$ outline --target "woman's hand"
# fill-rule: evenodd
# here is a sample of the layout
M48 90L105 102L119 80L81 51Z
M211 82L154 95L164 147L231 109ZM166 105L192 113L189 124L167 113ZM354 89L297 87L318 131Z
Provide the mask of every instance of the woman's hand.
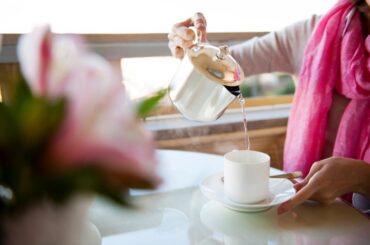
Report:
M200 37L202 42L206 42L206 28L207 24L205 19L202 13L196 13L193 17L186 20L178 23L173 26L171 31L168 35L169 42L168 45L170 49L172 54L174 57L182 59L185 53L184 49L189 48L194 45L195 34L193 30L189 29L189 27L194 26L200 33Z
M290 210L309 199L317 201L323 204L329 204L335 201L335 198L349 192L354 192L362 194L366 196L370 196L370 164L363 161L346 158L331 157L314 163L305 179L301 182L295 184L294 186L297 191L296 195L291 199L281 205L278 209L278 214L281 214Z

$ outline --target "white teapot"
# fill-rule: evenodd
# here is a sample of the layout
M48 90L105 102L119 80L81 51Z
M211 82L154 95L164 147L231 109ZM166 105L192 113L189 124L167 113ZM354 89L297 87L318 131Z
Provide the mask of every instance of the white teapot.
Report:
M181 114L186 118L190 120L204 122L216 120L221 116L228 106L236 97L240 95L240 84L244 78L244 74L239 65L230 54L227 46L216 47L206 43L201 43L199 36L196 30L192 29L195 33L194 45L190 49L186 50L186 53L170 83L169 90L169 95L174 105Z

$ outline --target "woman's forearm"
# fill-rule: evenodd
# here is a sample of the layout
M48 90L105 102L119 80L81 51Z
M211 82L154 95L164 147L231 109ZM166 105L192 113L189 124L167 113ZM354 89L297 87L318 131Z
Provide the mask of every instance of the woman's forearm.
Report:
M311 35L314 28L319 20L319 16L314 15L309 19L297 22L277 31L269 33L265 36L253 39L230 47L231 54L241 66L244 72L247 76L264 73L276 72L276 71L289 73L297 75L300 69L306 44Z

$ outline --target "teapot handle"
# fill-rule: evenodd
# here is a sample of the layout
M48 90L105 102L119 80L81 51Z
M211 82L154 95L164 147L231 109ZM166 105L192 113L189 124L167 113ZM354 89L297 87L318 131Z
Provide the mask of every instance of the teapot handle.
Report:
M193 26L191 26L188 28L194 32L194 36L193 45L195 46L199 46L199 44L201 44L202 37L202 33L197 29Z

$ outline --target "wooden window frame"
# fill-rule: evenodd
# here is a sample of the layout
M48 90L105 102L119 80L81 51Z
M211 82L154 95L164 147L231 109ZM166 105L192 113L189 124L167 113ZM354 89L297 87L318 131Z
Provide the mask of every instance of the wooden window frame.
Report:
M168 42L167 33L146 33L144 34L69 34L72 35L78 35L85 39L90 49L97 53L116 65L123 58L142 57L165 56L171 56L168 46ZM225 44L230 45L237 43L256 37L262 36L266 34L266 32L220 32L216 33L208 33L207 37L210 43L217 45ZM2 49L0 55L0 64L13 64L18 62L16 52L16 45L21 34L3 34L3 40ZM293 96L290 95L286 96L279 96L252 98L248 99L247 107L271 105L291 103ZM165 114L169 114L176 113L175 109L172 107L170 108L159 108L152 113L156 114L160 113ZM236 108L240 105L236 101L230 105L230 108Z
M146 120L145 126L155 133L157 146L161 148L190 150L222 154L236 146L243 147L244 139L241 122L240 105L236 100L228 108L224 115L214 122L206 123L199 123L185 120L172 105L168 106L158 106ZM287 119L289 115L292 96L275 96L272 97L247 98L246 108L247 112L249 133L255 149L268 153L271 157L274 167L282 168L282 148L285 136ZM171 56L167 44L167 33L158 34L84 34L80 35L86 40L90 49L99 54L118 67L122 58L163 56ZM19 66L16 55L16 45L20 34L4 34L3 39L3 46L0 55L0 86L8 92L12 87L2 81L9 81L9 76L16 77L20 74ZM249 33L209 33L208 38L211 43L217 45L225 44L230 45L247 40L254 37L264 35L264 32L251 32ZM229 147L230 141L236 144Z

